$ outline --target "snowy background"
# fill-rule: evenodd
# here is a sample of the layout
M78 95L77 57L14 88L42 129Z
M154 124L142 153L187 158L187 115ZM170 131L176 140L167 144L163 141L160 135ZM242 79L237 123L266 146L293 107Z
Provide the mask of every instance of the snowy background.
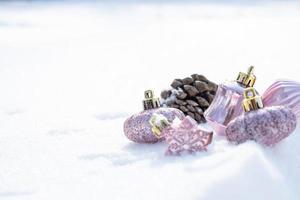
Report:
M300 199L300 127L288 138L274 148L266 149L252 142L237 146L230 145L222 138L216 138L207 153L178 157L164 157L165 144L143 145L135 144L127 140L123 134L122 126L126 117L141 110L144 89L155 89L158 96L162 89L168 88L173 78L183 78L194 73L203 74L217 83L234 79L239 71L245 71L249 65L256 65L255 73L258 78L256 86L261 93L277 78L300 80L300 1L287 1L208 1L180 3L180 1L146 1L84 2L57 2L31 1L23 2L1 1L0 6L0 199L41 200L66 199L78 200L121 199L138 200L159 199L217 200L222 199L265 200Z

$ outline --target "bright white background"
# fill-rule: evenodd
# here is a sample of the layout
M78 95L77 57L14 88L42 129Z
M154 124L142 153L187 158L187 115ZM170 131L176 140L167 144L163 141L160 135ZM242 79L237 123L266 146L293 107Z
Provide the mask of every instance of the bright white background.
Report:
M250 199L299 199L300 169L299 131L272 149L265 149L251 142L236 147L219 138L211 145L208 152L190 156L170 158L163 155L165 144L141 145L130 143L123 134L122 125L126 117L141 110L141 103L144 89L155 89L158 95L163 88L168 88L173 78L183 78L194 73L203 74L217 83L234 79L239 71L245 71L250 64L256 66L257 88L261 93L277 78L287 78L299 81L300 53L300 3L296 1L288 2L266 2L253 3L196 3L104 3L98 2L78 3L0 3L0 199L81 199Z

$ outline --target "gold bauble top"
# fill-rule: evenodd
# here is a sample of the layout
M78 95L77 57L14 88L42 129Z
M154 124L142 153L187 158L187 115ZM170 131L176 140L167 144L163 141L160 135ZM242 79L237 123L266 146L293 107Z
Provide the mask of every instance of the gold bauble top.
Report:
M144 93L145 100L144 98L143 103L144 110L152 109L154 108L158 108L162 105L160 105L160 100L154 96L154 94L153 90L146 90Z
M157 138L161 138L162 136L162 130L168 126L170 126L170 123L167 118L162 115L156 114L154 113L150 119L149 122L152 128L152 132Z
M256 91L253 87L249 87L244 90L244 94L243 107L245 112L248 112L253 110L257 110L264 107L263 104L261 96L258 95Z
M254 67L252 66L250 66L247 73L240 72L236 80L239 83L246 87L253 87L255 83L256 79L256 77L253 73Z

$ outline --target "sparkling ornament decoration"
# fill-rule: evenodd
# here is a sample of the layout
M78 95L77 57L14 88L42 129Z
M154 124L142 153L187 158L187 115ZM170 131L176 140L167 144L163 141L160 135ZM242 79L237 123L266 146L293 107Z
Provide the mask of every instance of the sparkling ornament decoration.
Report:
M157 137L165 137L166 141L168 145L167 149L165 153L167 155L181 155L181 153L185 151L189 153L193 153L201 151L206 151L206 147L212 142L213 132L205 130L206 129L201 128L195 120L189 116L186 116L183 120L175 121L171 124L167 119L160 115L152 115L154 116L150 119L150 123L153 128L153 132L155 132Z
M133 115L127 119L124 123L124 133L126 137L130 140L134 142L141 143L155 143L164 140L164 138L157 138L154 134L150 125L149 121L153 114L160 114L166 117L171 122L176 118L183 119L185 115L179 110L174 108L166 108L160 107L160 103L159 99L154 97L154 92L148 89L145 93L145 99L143 102L144 107L144 111Z
M265 106L284 106L289 108L293 111L297 118L298 120L300 117L300 83L294 81L284 80L279 80L281 81L277 81L270 86L264 93L262 96L263 102Z
M211 104L205 112L204 115L208 123L214 130L217 134L221 135L225 135L225 129L229 122L242 114L243 112L241 105L243 100L243 93L245 88L249 87L253 87L257 77L253 74L254 66L250 66L247 73L240 72L236 80L236 81L224 83L219 85L217 92Z
M244 96L245 98L243 102L245 113L237 118L230 122L226 128L226 136L228 140L237 144L243 143L248 140L253 140L263 145L268 146L272 146L276 144L291 134L295 130L297 122L295 114L287 107L280 106L276 106L263 108L263 103L261 97L257 95L256 91L252 88L245 89Z

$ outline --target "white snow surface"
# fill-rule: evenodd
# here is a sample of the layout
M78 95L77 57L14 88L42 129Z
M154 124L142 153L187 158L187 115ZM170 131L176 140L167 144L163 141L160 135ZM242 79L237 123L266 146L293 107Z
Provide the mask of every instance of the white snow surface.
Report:
M96 3L32 3L0 3L0 199L41 200L67 199L78 200L120 199L137 200L151 199L226 200L238 199L249 200L298 200L300 195L300 129L296 130L292 135L273 148L265 148L253 142L248 142L238 146L231 145L224 138L215 137L207 152L177 157L164 157L166 144L135 144L127 140L123 133L123 123L126 117L141 110L144 89L155 89L158 95L162 89L167 88L174 78L182 78L194 73L204 74L210 79L218 83L234 79L239 71L245 71L249 65L256 65L257 88L261 93L277 78L287 78L299 81L300 53L300 5L298 1L249 4L219 3Z

